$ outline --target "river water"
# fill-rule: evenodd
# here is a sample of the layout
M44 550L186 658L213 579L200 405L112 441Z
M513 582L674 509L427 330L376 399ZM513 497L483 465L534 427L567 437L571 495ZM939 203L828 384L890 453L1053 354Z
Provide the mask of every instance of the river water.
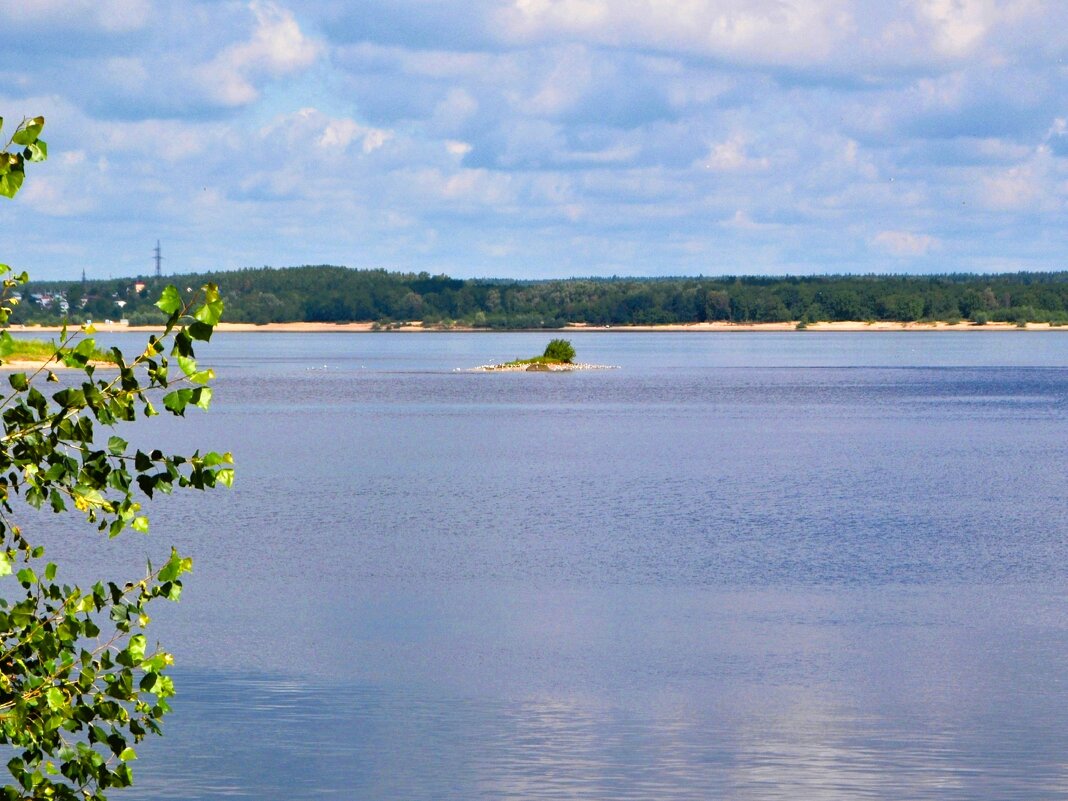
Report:
M690 334L600 332L573 335L579 359L620 368L568 374L477 374L455 369L539 353L550 336L535 334L220 334L201 354L219 373L213 411L139 429L145 442L232 450L239 476L233 491L177 495L154 506L151 536L125 535L116 544L64 533L55 546L84 572L132 570L173 543L196 559L182 603L159 610L154 632L176 654L178 695L163 738L144 744L128 799L687 799L1068 799L1068 337L1058 332Z

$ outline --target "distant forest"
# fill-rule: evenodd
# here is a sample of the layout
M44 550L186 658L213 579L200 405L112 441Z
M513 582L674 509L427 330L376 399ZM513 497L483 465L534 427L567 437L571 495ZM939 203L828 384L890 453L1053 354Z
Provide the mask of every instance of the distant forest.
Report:
M153 305L165 283L177 284L183 292L207 282L219 284L226 304L226 322L375 322L386 329L395 323L417 321L429 326L457 325L497 329L559 328L570 322L594 325L637 325L723 321L742 323L800 321L970 321L981 324L991 321L1068 323L1068 272L984 275L890 276L725 277L620 278L523 281L471 279L326 266L264 268L201 274L67 282L37 282L25 288L11 321L20 323L127 319L131 325L159 323L164 317Z

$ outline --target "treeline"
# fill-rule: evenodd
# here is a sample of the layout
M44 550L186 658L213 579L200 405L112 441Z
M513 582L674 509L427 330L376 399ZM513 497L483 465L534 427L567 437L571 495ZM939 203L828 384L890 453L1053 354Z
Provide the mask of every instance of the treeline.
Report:
M599 325L667 324L712 321L751 322L886 321L988 321L1068 323L1068 272L988 275L626 278L523 281L453 279L447 276L321 266L274 269L266 268L158 278L137 278L82 282L38 282L25 289L12 322L52 323L65 318L73 322L125 318L133 325L159 323L163 316L153 305L164 284L174 283L185 293L208 281L220 285L226 304L225 320L232 322L378 322L383 328L399 322L419 321L429 326L456 325L502 329L557 328L571 322Z

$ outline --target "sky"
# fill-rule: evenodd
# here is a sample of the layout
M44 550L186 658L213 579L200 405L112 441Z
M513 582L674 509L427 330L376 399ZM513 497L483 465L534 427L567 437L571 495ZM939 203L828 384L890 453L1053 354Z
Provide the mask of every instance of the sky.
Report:
M164 273L326 263L470 277L545 278L570 276L982 272L1068 269L1068 4L1054 0L328 0L227 2L223 0L0 0L0 104L5 140L20 117L44 114L50 159L32 167L16 201L0 201L1 259L44 280L149 274L157 238L162 242Z

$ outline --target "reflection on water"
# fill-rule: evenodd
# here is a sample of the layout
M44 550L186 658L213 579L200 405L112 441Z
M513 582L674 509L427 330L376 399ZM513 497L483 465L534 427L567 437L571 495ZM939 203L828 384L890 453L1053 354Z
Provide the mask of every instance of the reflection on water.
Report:
M140 779L131 798L340 798L623 799L1061 798L1068 792L1068 773L1062 763L1066 740L1059 716L963 719L916 711L882 714L833 699L829 688L795 688L788 692L711 690L705 697L669 696L622 703L597 697L546 694L515 701L407 693L378 687L186 672L180 676L185 693L165 739L142 749Z
M597 798L644 799L1067 798L1068 536L1064 466L1068 461L1068 339L1058 332L1042 335L737 335L589 334L574 338L581 359L623 369L571 375L478 375L453 370L541 350L544 335L224 335L212 344L220 374L216 409L190 427L159 419L136 435L179 448L227 446L240 462L233 493L174 497L156 505L152 537L108 543L57 529L52 548L67 553L82 576L130 569L174 543L197 558L182 604L159 613L155 633L178 654L180 695L163 740L145 744L132 798L396 799Z

